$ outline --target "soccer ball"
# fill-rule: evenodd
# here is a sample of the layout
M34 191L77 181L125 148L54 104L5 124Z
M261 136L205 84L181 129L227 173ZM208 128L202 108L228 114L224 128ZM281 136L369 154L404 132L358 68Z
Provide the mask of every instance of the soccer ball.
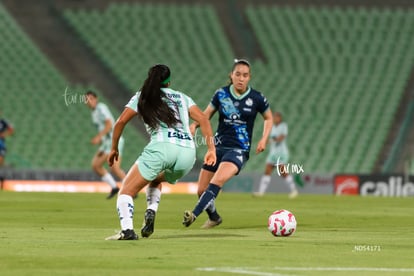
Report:
M269 216L268 221L268 229L273 235L278 237L281 236L289 236L293 234L295 232L297 224L295 216L290 211L282 209L283 210L278 210L274 212Z

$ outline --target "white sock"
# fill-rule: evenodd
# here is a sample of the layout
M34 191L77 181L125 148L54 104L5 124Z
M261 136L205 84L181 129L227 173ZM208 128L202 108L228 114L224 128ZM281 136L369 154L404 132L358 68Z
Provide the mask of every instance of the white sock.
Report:
M128 195L123 194L118 196L117 201L117 207L118 213L120 220L121 228L122 230L133 229L133 222L134 206L133 199L132 197Z
M116 188L117 187L115 179L113 177L110 173L106 173L101 179L113 188Z
M157 212L160 201L161 195L161 190L157 188L152 187L148 187L146 191L147 207L147 209L150 209L155 211L156 212Z
M292 192L296 190L296 186L294 181L292 175L288 175L285 179L286 182L291 192Z
M271 176L269 175L263 175L261 178L259 186L259 193L261 194L265 193L266 189L267 189L269 184L270 184L271 178Z

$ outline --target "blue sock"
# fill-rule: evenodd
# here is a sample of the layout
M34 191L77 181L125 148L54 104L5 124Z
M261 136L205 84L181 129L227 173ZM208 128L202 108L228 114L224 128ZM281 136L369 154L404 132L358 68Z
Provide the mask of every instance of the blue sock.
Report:
M217 221L220 217L220 216L217 212L217 211L215 207L215 201L212 201L210 205L207 207L205 211L207 212L209 219L213 221ZM201 196L200 194L199 199Z
M210 220L215 221L217 221L220 217L215 207L215 203L214 201L207 207L206 211L208 215Z
M207 189L201 196L196 206L193 211L193 214L197 217L205 210L215 199L218 195L219 192L221 188L220 186L210 183Z

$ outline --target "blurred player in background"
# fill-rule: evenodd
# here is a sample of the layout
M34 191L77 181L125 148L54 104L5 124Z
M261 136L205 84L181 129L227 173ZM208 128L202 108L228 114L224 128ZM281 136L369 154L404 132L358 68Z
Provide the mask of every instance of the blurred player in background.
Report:
M105 182L112 188L107 198L109 199L115 196L119 191L116 180L114 178L104 167L106 161L111 148L113 126L114 120L112 114L106 104L99 102L96 93L92 91L88 91L85 93L87 106L92 110L92 120L99 132L90 140L93 145L100 145L92 160L92 168L101 178ZM125 173L121 168L121 158L119 157L115 163L111 167L111 172L115 175L122 181L125 177ZM119 144L119 152L121 153L123 148L124 142L123 138L121 136Z
M141 230L142 237L148 237L154 232L154 222L161 195L161 182L166 181L173 184L191 170L195 161L195 145L189 127L189 117L199 123L203 134L207 141L208 150L204 159L205 164L214 165L216 161L215 150L211 126L209 120L195 104L191 98L180 92L168 88L170 84L170 70L167 65L157 64L149 69L148 76L139 92L133 96L120 116L115 123L111 151L108 158L109 165L113 165L118 157L118 145L120 137L125 126L136 114L141 116L151 137L150 141L129 171L123 182L117 201L117 208L121 226L121 232L106 239L111 240L135 240L139 238L134 231L133 223L134 203L132 198L136 193L149 184L147 191L147 209L144 216L144 224Z
M265 171L263 177L262 175L259 185L259 191L254 193L255 196L263 196L271 181L271 174L276 167L279 175L284 178L290 190L289 198L297 197L298 193L293 177L289 174L288 169L286 166L288 164L289 156L289 151L287 145L286 138L288 134L288 127L287 123L283 121L282 113L278 112L274 112L273 118L274 124L270 136L270 142L271 146L266 161Z
M219 124L215 137L216 147L217 163L213 165L204 164L199 174L198 187L198 192L199 200L193 211L184 211L183 226L189 227L202 212L206 210L209 218L202 227L209 228L216 226L222 223L222 219L215 208L215 200L224 184L234 176L238 174L249 158L255 118L258 113L262 115L264 120L264 127L262 136L256 148L256 154L264 151L272 126L272 115L266 98L259 92L250 87L249 83L251 76L250 63L246 60L235 60L230 75L230 84L217 90L204 112L210 119L217 111L219 114ZM192 123L192 130L194 133L198 123Z
M6 138L7 137L13 134L14 130L12 126L8 121L4 119L0 119L0 167L4 166L5 162L6 150L7 152L5 140ZM0 114L1 116L1 111Z

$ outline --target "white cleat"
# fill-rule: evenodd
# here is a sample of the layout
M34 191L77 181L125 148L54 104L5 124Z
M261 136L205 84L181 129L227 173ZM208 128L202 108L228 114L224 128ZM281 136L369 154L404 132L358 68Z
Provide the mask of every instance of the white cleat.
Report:
M297 197L298 195L298 191L297 190L293 190L289 195L289 198L292 199Z
M222 222L221 216L217 221L211 220L209 219L200 227L204 229L209 229L217 226L221 224Z

